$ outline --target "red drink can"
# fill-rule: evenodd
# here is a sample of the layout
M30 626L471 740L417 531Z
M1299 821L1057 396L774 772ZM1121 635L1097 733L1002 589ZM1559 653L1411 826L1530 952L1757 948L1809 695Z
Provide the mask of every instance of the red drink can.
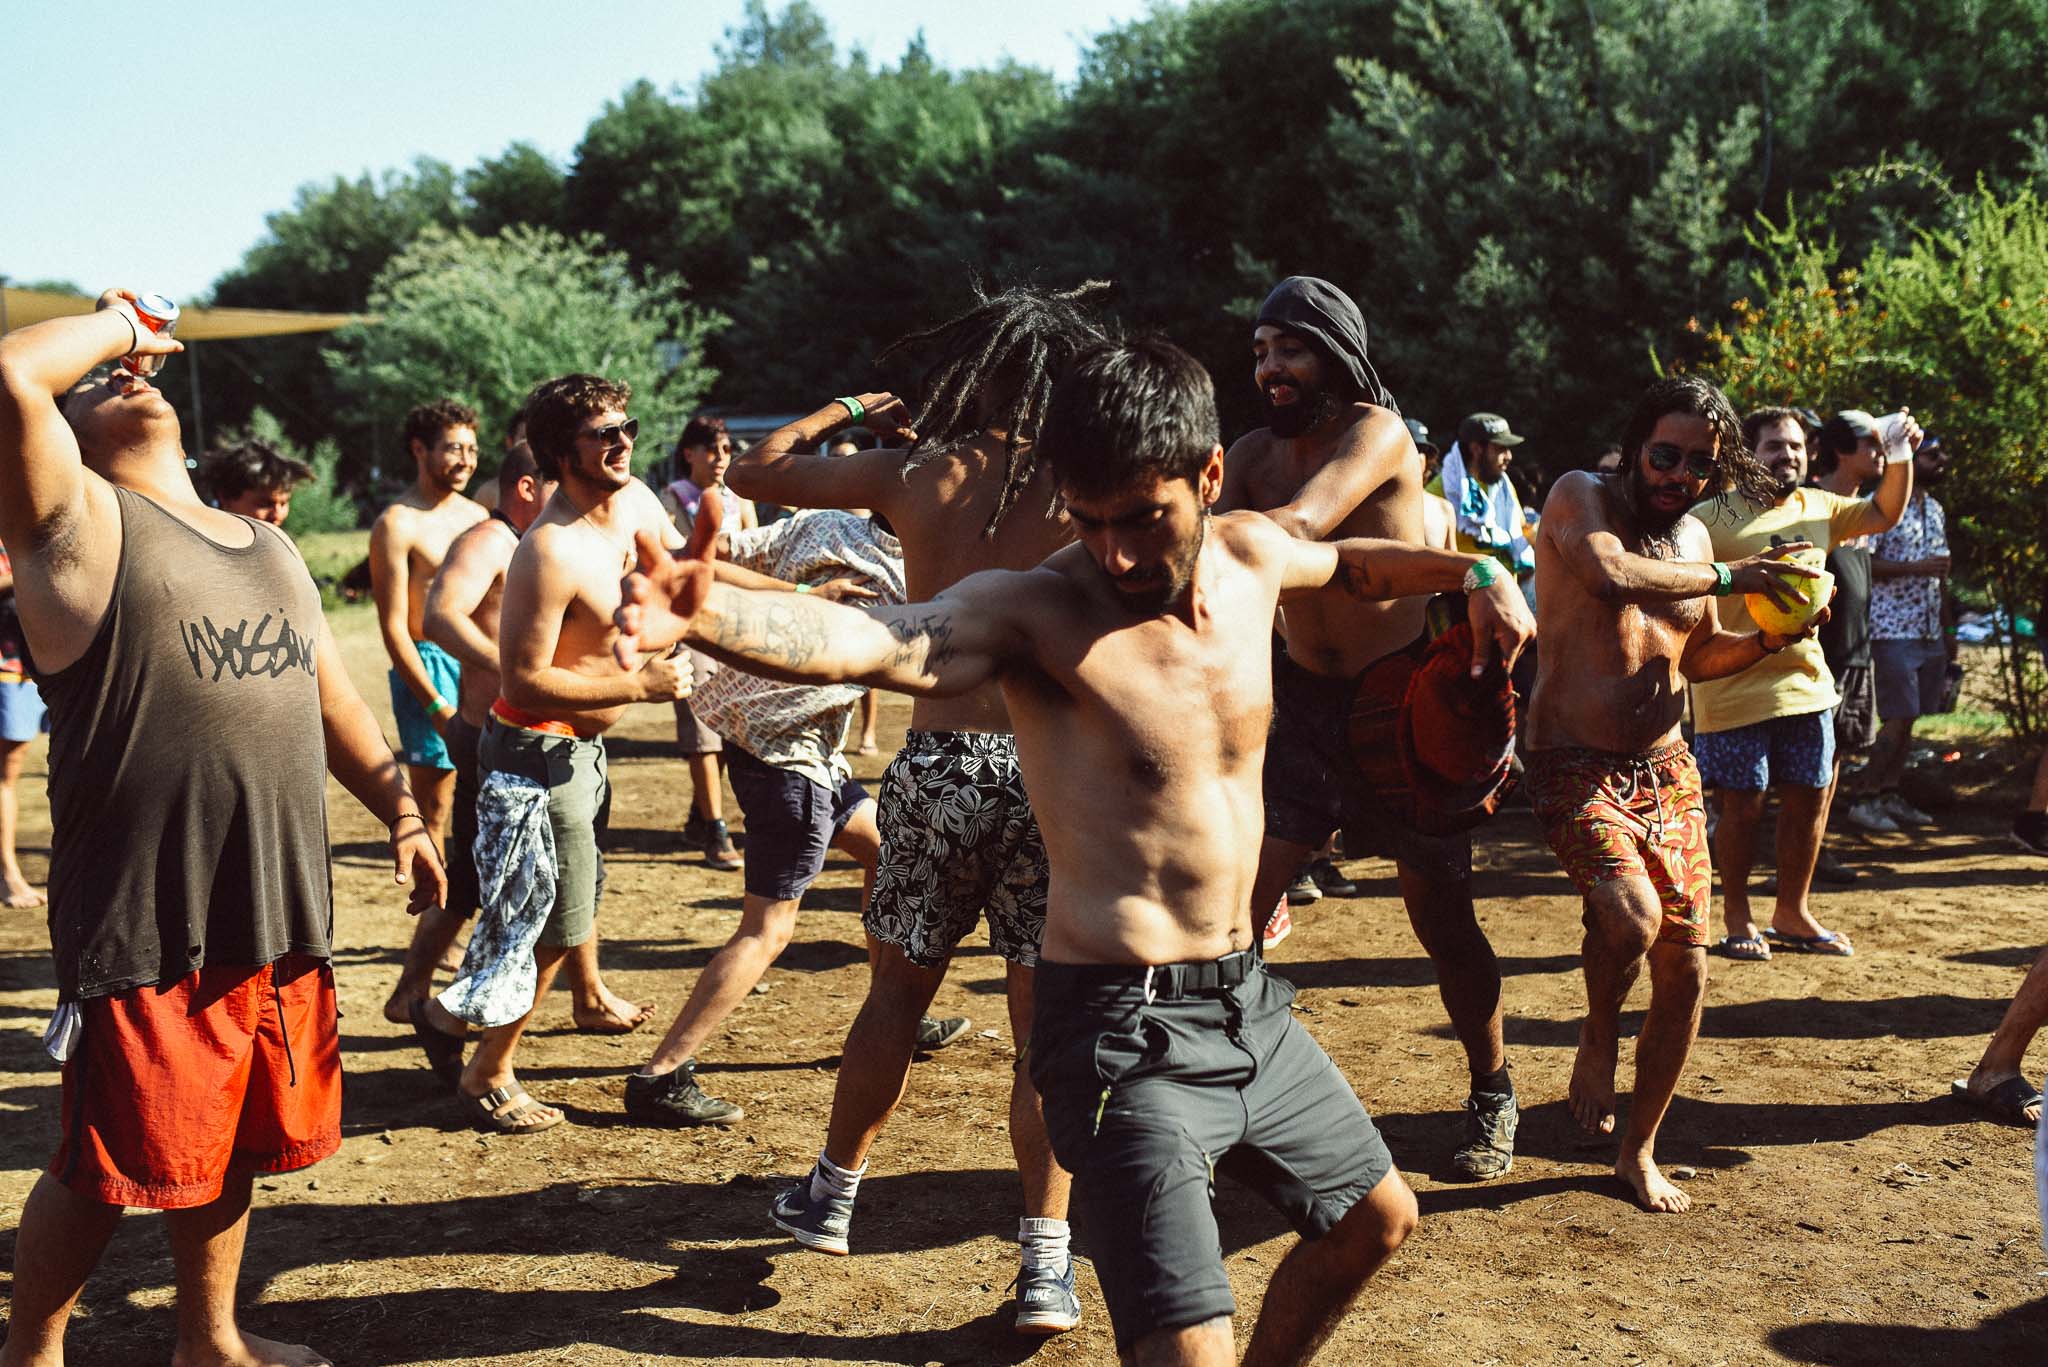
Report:
M133 305L135 315L141 324L153 333L166 336L174 335L181 313L177 304L163 294L145 293L138 296ZM132 372L145 377L158 373L167 357L160 355L132 354L123 358L121 364Z

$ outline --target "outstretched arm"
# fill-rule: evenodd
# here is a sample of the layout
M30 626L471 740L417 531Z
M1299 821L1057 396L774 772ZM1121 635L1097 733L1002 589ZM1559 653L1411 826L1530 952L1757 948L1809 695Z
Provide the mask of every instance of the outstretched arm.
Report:
M623 583L617 649L620 663L630 668L641 652L658 651L684 639L714 658L756 674L792 682L859 682L922 696L950 696L966 692L994 677L1005 659L1024 654L1030 647L1019 605L1036 573L985 572L961 581L931 602L863 610L821 600L821 596L755 592L713 582L709 565L668 555L644 535L638 539L638 565Z
M1478 678L1496 652L1509 668L1535 634L1536 625L1518 588L1492 558L1403 542L1372 538L1351 538L1335 542L1289 540L1279 551L1286 557L1281 584L1282 599L1336 582L1348 593L1363 600L1380 600L1466 590L1468 615L1475 637L1473 676Z
M892 491L902 487L902 453L886 449L833 458L816 449L826 438L860 425L890 441L914 438L904 405L891 394L878 392L853 396L864 412L858 421L847 406L835 399L804 418L776 430L733 461L725 481L736 494L795 507L854 508L887 507Z
M1629 551L1611 528L1597 476L1573 471L1560 478L1549 495L1540 536L1548 537L1569 571L1596 598L1605 602L1671 602L1726 593L1762 593L1781 608L1791 608L1795 600L1785 585L1819 577L1819 572L1785 560L1792 553L1810 548L1810 543L1790 543L1727 566L1731 582L1723 591L1714 562L1657 559Z

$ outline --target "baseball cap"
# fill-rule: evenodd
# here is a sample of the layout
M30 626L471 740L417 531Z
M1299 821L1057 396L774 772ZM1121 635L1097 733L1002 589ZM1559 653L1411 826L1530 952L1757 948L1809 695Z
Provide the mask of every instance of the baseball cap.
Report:
M1879 436L1877 420L1868 412L1861 410L1840 410L1821 425L1816 436L1816 445L1819 450L1829 452L1841 452L1853 449L1862 438Z
M1481 412L1472 414L1462 420L1458 429L1458 440L1461 446L1468 447L1482 441L1502 446L1511 447L1521 444L1525 439L1511 431L1508 421L1497 414Z
M1430 437L1429 430L1421 421L1408 417L1405 422L1414 444L1420 452L1432 456L1440 454L1440 450Z

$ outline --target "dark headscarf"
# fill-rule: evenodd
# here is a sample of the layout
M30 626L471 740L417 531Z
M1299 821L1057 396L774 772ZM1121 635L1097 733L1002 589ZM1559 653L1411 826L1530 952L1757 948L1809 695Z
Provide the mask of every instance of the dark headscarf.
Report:
M1272 325L1313 340L1347 370L1364 400L1399 412L1367 358L1367 327L1360 311L1351 298L1331 283L1314 277L1290 276L1279 283L1261 305L1255 325Z

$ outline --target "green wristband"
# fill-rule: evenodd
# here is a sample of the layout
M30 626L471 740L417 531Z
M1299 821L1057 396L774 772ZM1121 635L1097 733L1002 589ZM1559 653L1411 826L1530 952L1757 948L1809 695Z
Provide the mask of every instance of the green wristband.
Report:
M858 399L850 396L841 396L834 401L846 407L850 415L851 421L858 423L864 419L865 409Z
M1716 597L1726 596L1732 592L1732 573L1727 563L1715 561L1711 566L1717 578L1717 584L1713 591Z
M1485 589L1495 583L1498 575L1497 562L1490 557L1475 562L1470 565L1464 579L1462 587L1464 592L1471 593Z
M812 592L811 586L804 583L797 583L794 587L794 592L798 594L808 594Z

